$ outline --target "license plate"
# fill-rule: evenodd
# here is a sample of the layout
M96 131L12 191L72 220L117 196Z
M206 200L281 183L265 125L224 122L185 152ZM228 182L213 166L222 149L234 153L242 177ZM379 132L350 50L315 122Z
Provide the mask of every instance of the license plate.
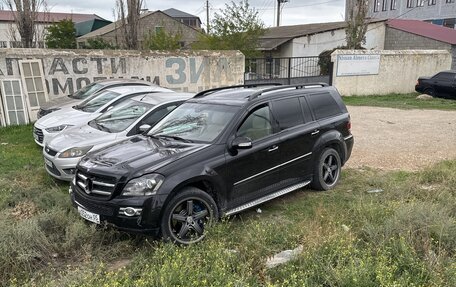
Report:
M44 157L44 160L45 164L52 168L53 168L53 164L52 161Z
M100 224L100 217L99 215L88 211L78 206L78 211L81 217L87 220L97 224Z

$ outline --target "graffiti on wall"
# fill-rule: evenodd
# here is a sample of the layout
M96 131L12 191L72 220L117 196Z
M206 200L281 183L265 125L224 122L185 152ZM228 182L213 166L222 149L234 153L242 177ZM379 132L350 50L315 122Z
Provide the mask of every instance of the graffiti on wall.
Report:
M49 94L53 97L71 94L88 84L95 81L111 78L124 78L141 79L176 90L194 92L217 86L242 83L243 75L243 59L224 57L133 57L79 56L72 57L64 56L54 56L44 57L34 57L42 60L45 78ZM8 56L0 60L0 76L20 78L19 65L19 60L31 57ZM242 68L232 68L242 63ZM234 59L240 63L233 63Z

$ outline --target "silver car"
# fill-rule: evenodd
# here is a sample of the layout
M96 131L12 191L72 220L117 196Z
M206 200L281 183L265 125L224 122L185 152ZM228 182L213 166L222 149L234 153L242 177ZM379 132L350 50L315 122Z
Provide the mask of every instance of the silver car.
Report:
M108 79L94 82L83 87L74 93L64 97L59 97L51 100L41 105L40 109L37 114L38 119L50 113L60 110L64 106L71 105L75 105L79 103L90 96L100 91L110 88L124 86L157 86L150 82L142 80L130 79Z
M126 98L132 97L138 93L159 92L166 92L173 93L173 91L168 89L157 86L123 86L119 87L115 87L103 90L91 96L79 104L75 105L70 104L61 108L60 110L47 115L37 120L34 125L33 135L36 143L41 146L49 139L68 127L80 125L86 123L112 107L112 106Z
M69 181L73 178L76 165L79 161L87 152L101 149L106 146L143 132L149 129L165 115L184 101L192 97L194 94L184 93L152 93L141 95L126 99L98 117L83 125L66 129L60 133L44 146L43 153L46 170L52 176L61 180Z

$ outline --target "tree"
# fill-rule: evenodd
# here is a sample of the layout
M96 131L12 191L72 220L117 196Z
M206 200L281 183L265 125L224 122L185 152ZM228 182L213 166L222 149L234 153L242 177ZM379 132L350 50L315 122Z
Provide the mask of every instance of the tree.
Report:
M144 48L152 50L176 50L181 48L180 41L182 37L181 33L173 34L168 33L163 29L159 29L159 30L152 34L144 38Z
M140 17L141 9L143 5L143 0L116 0L116 6L118 15L121 25L120 30L123 34L123 38L125 39L125 45L127 49L131 49L136 50L139 48L138 35L139 21Z
M14 21L16 25L15 26L11 34L12 40L17 41L16 36L16 31L18 32L21 38L20 40L22 43L22 47L27 48L34 47L37 40L37 34L36 23L39 11L47 7L45 0L2 0L8 8L10 10L13 12Z
M102 38L91 38L86 40L88 41L81 47L84 49L109 49L113 50L119 48L109 42L106 41Z
M48 33L45 38L47 48L73 49L77 48L76 41L76 30L73 21L68 19L64 19L57 23L50 25L47 29Z
M211 23L211 33L200 37L199 41L193 45L193 49L231 50L240 50L247 57L253 57L261 54L256 49L258 45L259 37L265 33L264 24L260 19L256 10L250 6L248 0L240 0L239 4L231 0L231 4L225 4L225 9L221 9L220 13L215 13L214 19Z
M362 48L362 44L365 44L366 39L366 35L368 24L366 19L368 6L368 0L354 0L355 2L351 11L350 12L350 16L347 22L346 33L346 40L348 49L358 49Z

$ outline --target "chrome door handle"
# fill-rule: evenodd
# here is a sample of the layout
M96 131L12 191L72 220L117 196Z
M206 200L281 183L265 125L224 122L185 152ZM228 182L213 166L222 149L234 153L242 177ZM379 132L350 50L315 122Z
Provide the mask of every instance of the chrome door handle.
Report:
M268 149L268 152L272 152L278 150L279 147L276 145L273 146Z
M312 135L316 135L321 131L318 130L316 130L312 132L311 135L314 136Z

